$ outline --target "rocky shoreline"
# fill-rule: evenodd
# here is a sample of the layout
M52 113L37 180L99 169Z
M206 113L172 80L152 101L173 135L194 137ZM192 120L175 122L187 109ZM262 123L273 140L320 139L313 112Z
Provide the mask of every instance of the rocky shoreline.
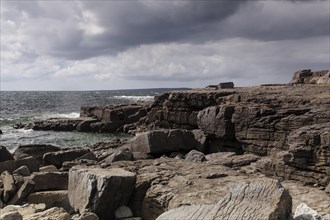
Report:
M132 219L307 219L330 219L330 76L329 70L313 72L309 70L297 71L289 84L278 85L272 84L253 87L234 88L231 83L199 89L166 93L154 98L154 102L115 106L81 107L80 118L74 119L50 119L27 125L16 125L21 129L92 132L122 132L136 135L132 139L101 143L85 148L60 148L48 145L35 145L19 146L12 155L2 146L0 150L0 209L1 219Z

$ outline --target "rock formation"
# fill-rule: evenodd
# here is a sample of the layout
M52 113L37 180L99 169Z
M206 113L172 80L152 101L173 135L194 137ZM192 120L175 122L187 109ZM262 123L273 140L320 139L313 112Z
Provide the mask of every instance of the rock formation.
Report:
M0 147L0 205L2 218L35 219L49 215L56 219L113 219L117 218L170 219L180 218L191 219L292 219L291 212L298 206L296 219L303 218L307 215L318 216L325 219L330 218L329 196L330 174L330 115L329 70L313 72L309 70L296 72L290 84L271 84L253 87L231 88L222 88L216 87L166 93L156 97L154 103L128 105L81 108L81 119L51 119L29 125L33 129L77 131L86 132L124 132L136 135L131 140L118 140L108 143L100 143L84 148L60 148L48 145L36 145L20 146L12 155L5 147ZM26 202L33 203L27 206L10 208L9 204L22 205ZM307 203L314 211L298 205L301 203ZM40 202L45 205L33 205Z
M291 197L278 181L272 180L262 180L246 184L237 184L231 187L228 195L226 196L216 204L212 205L196 205L177 208L167 211L157 218L157 220L180 219L189 219L193 220L206 219L229 219L233 220L248 219L257 219L272 220L276 219L287 220L291 220Z

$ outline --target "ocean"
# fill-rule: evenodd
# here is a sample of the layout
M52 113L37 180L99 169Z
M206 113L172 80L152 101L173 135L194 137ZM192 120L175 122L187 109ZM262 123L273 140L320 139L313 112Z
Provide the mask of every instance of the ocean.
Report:
M7 147L10 151L14 151L19 145L34 144L49 144L61 147L80 147L91 145L100 142L106 142L118 138L129 138L130 136L126 134L110 133L105 134L95 133L67 132L43 131L35 131L31 129L14 129L12 126L18 123L29 123L34 121L57 117L75 118L79 116L80 106L98 106L114 104L126 104L141 101L152 101L156 95L166 92L180 89L139 89L135 90L92 91L0 91L0 129L4 133L0 135L0 145Z

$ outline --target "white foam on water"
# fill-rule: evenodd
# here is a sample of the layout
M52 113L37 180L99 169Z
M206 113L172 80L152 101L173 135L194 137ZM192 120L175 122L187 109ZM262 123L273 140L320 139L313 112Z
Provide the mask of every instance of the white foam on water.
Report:
M122 95L124 96L113 96L114 99L132 100L133 101L153 101L154 97L155 96L128 96Z
M43 119L54 118L79 118L80 114L79 112L70 112L72 113L63 114L63 113L47 114L43 115L42 117Z

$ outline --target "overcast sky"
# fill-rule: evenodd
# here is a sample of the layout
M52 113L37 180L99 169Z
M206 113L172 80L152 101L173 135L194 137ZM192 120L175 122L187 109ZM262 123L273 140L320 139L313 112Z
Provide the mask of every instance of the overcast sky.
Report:
M268 83L288 83L294 72L300 69L329 69L330 1L288 1L247 1L227 1L183 0L179 1L161 0L90 1L22 0L18 1L1 0L1 90L89 90L170 87L200 87L221 82L232 81L238 86L247 86Z

